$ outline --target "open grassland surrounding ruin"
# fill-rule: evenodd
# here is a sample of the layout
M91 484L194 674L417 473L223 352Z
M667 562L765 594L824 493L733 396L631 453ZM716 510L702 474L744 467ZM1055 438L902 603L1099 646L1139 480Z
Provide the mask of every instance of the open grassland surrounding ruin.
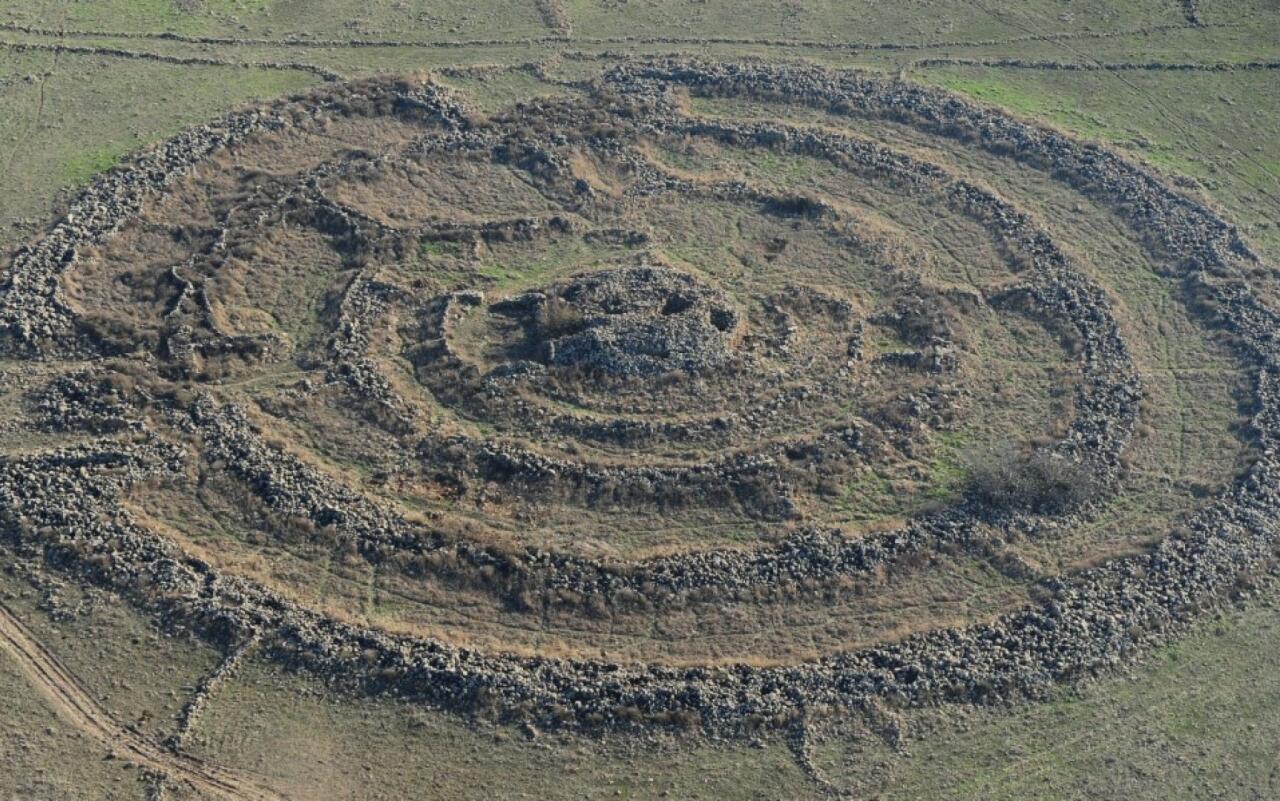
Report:
M0 597L19 637L0 653L0 687L17 702L0 715L0 796L128 798L1268 798L1280 792L1275 557L1272 311L1280 301L1280 16L1268 3L778 3L759 1L443 3L252 0L0 1L0 246L6 271L40 276L6 285L0 388L3 446Z
M1280 733L1276 684L1268 668L1280 655L1275 606L1262 602L1206 622L1180 644L1151 653L1129 676L1115 677L1042 704L914 720L903 748L893 749L874 732L854 729L818 747L816 763L865 796L908 799L1024 798L1028 797L1130 799L1197 798L1216 790L1234 798L1265 797L1276 787L1269 746ZM428 786L442 799L498 798L823 798L794 763L785 743L772 736L753 744L687 742L679 737L647 742L548 735L532 740L508 727L473 726L394 702L331 698L325 686L254 660L222 688L189 739L192 751L242 771L258 772L286 797L398 798ZM0 790L21 797L145 799L147 786L126 760L104 758L108 750L49 712L16 663L5 654L0 675L14 702L11 725L23 734L3 740L7 770ZM176 699L195 683L176 675L197 659L174 654L204 648L191 638L157 636L146 621L101 598L69 624L51 622L25 586L7 579L7 605L66 660L85 653L72 637L81 630L131 643L128 674ZM122 698L109 668L79 664L80 675L105 703L139 715L148 707ZM163 732L170 722L150 716L142 725Z

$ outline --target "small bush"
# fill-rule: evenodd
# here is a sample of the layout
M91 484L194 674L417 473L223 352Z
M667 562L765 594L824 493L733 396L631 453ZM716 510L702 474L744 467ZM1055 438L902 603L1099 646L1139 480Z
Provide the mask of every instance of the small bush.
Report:
M797 195L793 196L770 198L765 203L766 211L777 216L816 219L826 216L829 210L828 206L820 201L804 196Z
M1077 508L1095 497L1100 490L1098 479L1089 465L1046 451L1023 452L1009 451L997 456L978 459L970 467L967 491L970 496L997 509L1051 514L1064 512Z
M544 336L551 338L555 338L572 334L581 330L584 321L581 312L564 299L556 296L547 298L539 310L538 317L538 322Z
M83 315L78 321L81 331L100 346L110 355L122 355L142 351L150 351L158 347L159 341L156 332L138 327L130 320L123 316L109 313Z

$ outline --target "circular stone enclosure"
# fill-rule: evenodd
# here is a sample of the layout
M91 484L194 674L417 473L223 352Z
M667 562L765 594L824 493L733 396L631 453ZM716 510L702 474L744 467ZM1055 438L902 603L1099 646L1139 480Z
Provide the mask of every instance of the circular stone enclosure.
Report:
M7 545L224 643L258 635L272 657L361 689L550 725L703 725L740 733L818 705L971 703L1024 696L1109 667L1182 625L1276 555L1276 316L1242 278L1256 258L1215 212L1106 150L913 85L807 67L625 60L595 79L482 118L461 95L433 82L374 81L331 87L191 130L96 182L45 237L17 254L0 298L4 350L23 379L8 396L23 434L0 468Z

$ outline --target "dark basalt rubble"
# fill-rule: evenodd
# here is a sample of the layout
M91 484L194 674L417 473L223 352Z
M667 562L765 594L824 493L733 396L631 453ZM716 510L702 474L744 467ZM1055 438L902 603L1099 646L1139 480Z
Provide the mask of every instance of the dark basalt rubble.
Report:
M397 551L453 550L462 565L490 565L513 586L564 587L587 593L632 588L658 602L685 588L759 585L864 571L914 550L968 541L975 524L1000 522L1000 513L972 500L860 542L813 530L757 551L706 551L618 565L541 550L500 551L430 533L263 442L241 411L206 396L165 398L105 384L93 371L59 381L34 400L47 425L101 432L134 429L133 442L101 438L96 444L0 459L0 533L7 547L76 578L115 590L167 621L228 645L255 635L268 655L353 690L386 693L460 712L535 719L542 725L590 726L693 722L731 734L788 722L805 709L854 707L872 697L903 704L980 703L1039 695L1054 682L1078 679L1118 665L1141 647L1179 630L1234 587L1240 575L1272 567L1280 534L1280 363L1280 318L1250 291L1237 266L1255 258L1214 212L1109 152L928 89L812 68L659 60L623 64L604 77L606 89L657 109L637 126L698 125L715 136L811 154L938 193L998 234L1026 263L1019 292L1079 339L1081 376L1072 426L1054 451L1095 466L1102 477L1114 472L1135 424L1142 390L1104 293L1078 272L1029 218L990 193L897 153L828 134L760 124L691 123L666 108L665 93L674 86L707 96L765 98L908 123L1029 164L1110 205L1147 246L1180 267L1201 315L1234 334L1241 356L1258 369L1253 427L1259 457L1230 488L1153 549L1054 581L1049 601L981 624L914 635L898 642L777 669L742 665L697 668L499 655L351 626L299 606L246 579L223 574L138 523L119 502L129 486L184 469L184 453L136 424L140 410L157 410L276 511L342 529L375 561ZM60 277L84 246L110 234L151 195L215 151L260 130L289 126L309 108L350 106L418 116L453 131L425 148L490 146L446 96L432 87L367 84L325 91L299 107L284 104L190 131L93 185L45 239L19 253L0 292L4 348L10 355L51 359L95 353L58 288ZM642 322L577 341L605 300L586 300L551 337L534 311L573 284L527 299L533 326L543 325L542 368L583 361L623 376L646 376L651 362L629 358L663 348L629 348L632 338L690 344L668 349L682 368L712 366L742 320L721 328L710 316L733 308L666 275L668 299L680 294L685 311L708 308L707 325L656 327L639 291L622 292L622 316L640 314ZM368 357L364 321L388 295L364 284L349 292L339 312L350 320L332 341L333 379L411 419ZM585 470L581 462L556 463L492 446L513 480ZM925 370L947 371L946 339L934 324L919 343ZM439 367L441 357L467 370L442 335L419 364ZM483 298L456 295L448 303L481 308ZM889 313L909 318L910 303Z
M5 352L44 356L96 353L97 344L81 340L74 316L63 295L59 278L77 259L82 250L118 230L123 221L136 214L145 200L189 174L192 168L220 150L235 146L262 132L279 131L306 118L329 112L389 114L459 126L467 115L444 88L430 82L414 86L398 82L389 84L375 82L314 92L305 108L285 100L265 108L232 114L216 122L191 128L145 153L126 168L113 170L98 178L72 204L64 216L38 243L20 249L6 272L0 292L0 342Z
M535 334L534 347L543 362L559 366L580 366L614 375L645 376L677 370L700 372L723 365L730 357L729 349L741 317L725 294L699 284L691 276L660 267L638 266L580 276L562 285L550 287L533 309L534 319L525 323Z

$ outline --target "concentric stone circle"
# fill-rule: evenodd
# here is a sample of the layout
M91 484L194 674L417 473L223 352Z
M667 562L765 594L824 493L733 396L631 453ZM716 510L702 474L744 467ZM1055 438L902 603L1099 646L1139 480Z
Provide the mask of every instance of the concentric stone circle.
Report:
M66 368L30 396L34 427L86 435L59 450L8 455L0 482L11 545L225 643L255 633L275 657L350 684L469 712L488 710L551 724L692 723L738 732L818 707L852 708L873 697L916 705L1017 697L1109 666L1182 623L1276 553L1276 315L1249 291L1237 268L1253 258L1219 217L1112 154L926 89L819 69L667 60L624 63L576 100L538 102L481 124L438 85L386 82L350 85L192 130L95 184L45 239L18 254L0 300L6 351ZM442 593L482 595L526 614L589 614L595 604L656 614L756 595L773 604L796 593L841 594L844 583L925 554L990 547L992 530L1051 531L1077 517L995 508L976 497L954 497L899 524L854 532L836 518L828 483L920 464L962 417L992 401L973 394L974 314L1025 315L1072 369L1070 414L1036 448L1113 486L1139 419L1144 387L1108 296L1031 217L991 191L912 154L817 127L729 121L687 112L688 97L779 100L828 113L905 124L1043 172L1107 206L1153 251L1182 271L1202 317L1233 333L1239 357L1255 375L1252 433L1256 457L1246 472L1152 549L1045 581L1048 597L993 617L775 666L751 666L748 652L704 663L515 654L345 622L257 575L238 572L138 499L137 486L162 482L243 501L261 532L326 542L353 564L385 565ZM675 142L808 159L908 197L932 197L960 222L987 231L1011 278L975 293L940 284L864 216L831 200L731 178L699 181L651 153ZM627 532L681 514L700 532L725 519L769 534L764 542L611 552L603 558L574 544L588 525ZM732 271L682 251L670 197L685 211L730 215L760 240L753 270ZM260 143L329 128L377 128L395 148L315 157L303 143L279 174L226 166ZM439 273L516 258L560 266L480 288L399 267L419 258ZM317 454L393 444L368 479L271 436L271 425L314 438ZM816 253L846 253L863 286L817 281L804 263ZM443 191L437 205L396 207L387 188L428 179ZM528 187L521 208L543 205L541 215L489 214ZM331 288L290 295L322 270L345 277ZM446 190L492 184L494 195L476 203ZM256 303L244 288L279 291L275 305ZM288 317L313 297L318 322ZM233 393L263 384L252 409Z

